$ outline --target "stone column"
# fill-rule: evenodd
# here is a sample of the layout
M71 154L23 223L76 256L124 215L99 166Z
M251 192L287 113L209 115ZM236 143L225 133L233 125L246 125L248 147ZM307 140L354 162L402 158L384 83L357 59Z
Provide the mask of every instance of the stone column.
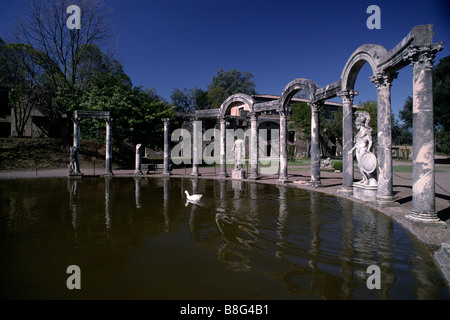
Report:
M141 144L137 144L136 146L135 161L135 170L134 174L137 175L143 175L141 168Z
M343 175L342 186L338 193L347 195L351 195L353 191L354 169L353 154L348 152L353 148L353 101L354 97L359 93L352 90L345 90L339 94L343 102L343 148L342 152L343 166Z
M73 142L73 147L76 147L78 151L77 154L77 160L78 166L76 174L81 172L80 167L80 151L79 153L80 147L80 120L75 118L73 121L74 123Z
M321 103L315 102L310 102L309 105L311 108L311 178L310 185L314 187L321 187L322 185L320 179L320 138L319 129L320 125L319 120L319 114Z
M164 123L164 160L163 171L162 176L167 176L171 175L170 168L169 166L170 164L170 120L169 118L163 118L162 120Z
M279 154L280 160L280 167L278 183L287 183L292 182L288 180L287 171L288 164L287 155L287 117L286 112L283 108L278 110L280 117L280 150Z
M227 173L226 152L226 119L222 117L220 119L220 169L219 178L224 178L228 177Z
M378 150L377 154L379 171L378 176L378 181L376 198L379 205L384 206L394 205L393 188L392 153L391 115L391 85L393 80L397 77L398 73L389 73L382 71L383 72L378 72L373 76L370 79L375 85L377 89L377 136Z
M437 215L435 209L435 180L434 127L432 73L435 54L443 48L442 42L428 46L410 48L404 58L410 61L413 67L413 162L412 185L412 213L406 217L411 221L427 223L427 225L445 226L445 223L440 220Z
M113 175L112 168L112 122L113 120L114 119L110 118L106 120L106 157L105 155L106 160L105 171L105 175Z
M192 131L193 139L193 149L192 153L193 159L193 163L191 176L200 176L199 170L198 169L200 160L199 153L199 137L201 133L201 126L199 128L199 122L202 123L193 118L192 123L193 133ZM201 152L201 147L200 150Z
M255 180L260 179L258 171L258 121L257 114L253 112L253 113L250 114L251 128L251 133L250 140L251 138L250 147L250 158L251 166L249 179L251 180Z

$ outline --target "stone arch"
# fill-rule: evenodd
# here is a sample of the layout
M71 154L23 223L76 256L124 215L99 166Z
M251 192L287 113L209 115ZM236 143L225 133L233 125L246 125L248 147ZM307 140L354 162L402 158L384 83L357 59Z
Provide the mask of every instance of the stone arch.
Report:
M294 95L299 91L303 89L306 90L309 95L311 100L313 101L315 97L315 92L319 87L314 81L307 79L299 78L290 82L284 89L280 98L280 104L281 110L287 111L287 106Z
M379 71L377 66L380 58L388 52L383 46L379 45L369 44L365 44L356 49L345 64L341 77L342 90L353 90L355 82L359 72L365 63L369 63L369 64L375 76Z
M255 102L253 98L250 96L246 94L237 93L230 96L224 101L220 107L220 117L223 118L226 114L227 111L232 104L236 102L241 102L249 106L250 112L253 113L253 106Z

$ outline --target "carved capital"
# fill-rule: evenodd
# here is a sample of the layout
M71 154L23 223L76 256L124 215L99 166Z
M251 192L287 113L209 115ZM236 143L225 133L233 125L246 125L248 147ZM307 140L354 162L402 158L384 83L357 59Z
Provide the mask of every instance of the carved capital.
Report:
M392 85L392 81L397 78L398 74L397 72L390 72L382 71L375 73L371 78L370 76L370 81L374 83L377 88L379 88L383 87L388 88Z
M350 90L346 90L342 91L337 94L342 100L344 104L353 104L353 100L355 96L359 94L359 92L358 91Z
M257 113L255 112L250 112L249 115L251 121L256 121L258 117Z
M164 122L164 125L168 125L170 122L170 118L164 118L160 119Z
M324 103L320 101L316 102L311 101L307 103L310 107L312 112L315 113L313 112L318 112L323 104Z
M280 117L285 117L287 114L286 110L282 108L278 108L280 109L277 109L278 114L279 112Z
M433 68L434 60L436 53L443 49L443 42L432 44L432 45L417 47L419 46L413 46L408 48L403 56L403 60L409 60L414 69L416 67L430 70Z

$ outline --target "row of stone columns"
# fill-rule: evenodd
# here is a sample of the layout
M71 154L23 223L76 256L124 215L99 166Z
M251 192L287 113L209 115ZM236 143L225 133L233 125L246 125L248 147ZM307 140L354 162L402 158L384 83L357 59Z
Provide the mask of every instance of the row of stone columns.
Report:
M412 213L407 217L412 220L423 222L442 223L437 216L435 208L435 193L434 136L433 103L432 71L435 54L444 47L440 44L409 48L403 58L411 63L413 70L413 138ZM375 85L377 90L377 107L378 177L377 193L376 197L378 204L382 206L394 204L393 189L391 105L391 88L392 82L397 76L396 72L381 71L374 74L370 79ZM357 92L350 90L345 90L339 94L343 102L343 179L341 192L345 194L351 194L354 176L353 167L353 155L347 153L353 147L353 99Z
M113 175L112 166L112 119L106 119L106 148L105 163L106 161L105 168L105 175ZM80 150L80 119L73 119L74 126L73 137L73 146ZM79 154L77 154L78 158L77 160L80 164Z
M311 157L312 161L311 168L311 185L315 187L321 186L320 177L320 161L319 112L321 103L311 103L312 115L312 119L311 132L312 136L311 149ZM288 132L287 123L287 115L283 108L278 110L280 117L280 149L279 156L280 166L278 182L283 183L289 183L287 172L288 167L287 136ZM258 164L259 157L258 152L258 116L253 111L250 115L250 172L249 179L254 180L259 179ZM192 125L193 131L192 135L193 147L193 162L191 176L200 176L199 169L200 155L202 151L199 145L200 138L202 133L197 121L193 120ZM219 117L220 129L220 167L219 178L224 178L228 177L227 170L226 145L226 121L225 117ZM170 144L169 119L162 119L164 122L164 166L163 175L170 175L169 167L170 159Z

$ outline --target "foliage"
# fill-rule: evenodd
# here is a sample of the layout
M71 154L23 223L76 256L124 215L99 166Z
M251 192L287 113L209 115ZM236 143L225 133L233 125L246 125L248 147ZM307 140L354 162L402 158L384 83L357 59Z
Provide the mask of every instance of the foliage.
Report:
M196 110L209 109L211 105L208 97L208 93L196 87L192 89L186 89L186 88L182 91L178 89L174 89L171 96L172 103L175 107L178 112L192 113Z
M255 85L252 79L253 78L253 74L249 72L243 72L237 69L226 71L219 69L209 85L207 91L198 88L179 90L181 89L174 89L171 96L172 104L176 106L177 111L184 112L192 112L196 110L207 109L212 109L219 108L225 99L234 94L241 93L251 95L256 94Z
M243 72L237 69L233 69L228 71L224 71L223 69L219 69L208 87L208 91L209 90L219 87L223 87L229 96L236 93L241 93L251 95L256 94L255 85L252 79L254 76L250 71Z
M358 106L362 106L357 110L366 111L369 113L371 119L370 120L369 125L372 129L372 135L376 140L377 134L377 101L373 100L368 100L364 102L360 101ZM356 130L355 126L353 130Z
M338 108L337 110L333 110L322 107L319 114L319 132L322 148L326 149L327 141L333 141L333 142L342 137L342 108ZM301 134L297 136L300 139L307 140L311 140L311 109L306 102L293 102L290 106L292 113L290 124L290 129L297 129ZM329 152L329 150L325 150L323 151Z
M113 120L113 144L126 144L133 145L140 143L145 145L162 147L163 142L163 126L161 118L169 118L173 117L173 108L163 101L158 100L153 93L153 91L145 91L137 87L133 87L125 81L121 80L123 78L112 74L99 75L94 82L86 89L80 101L79 108L83 110L102 111L109 111ZM104 139L104 130L105 126L104 122L93 120L83 120L90 124L82 126L84 138L89 138Z
M439 64L433 69L433 82L434 116L435 130L437 131L436 138L436 143L438 150L447 154L450 154L450 114L449 110L450 98L450 55L440 60Z
M311 139L311 132L310 128L311 122L311 109L306 102L296 102L289 105L292 112L290 126L291 129L297 129L301 131L303 135L299 135L298 138L309 140Z

